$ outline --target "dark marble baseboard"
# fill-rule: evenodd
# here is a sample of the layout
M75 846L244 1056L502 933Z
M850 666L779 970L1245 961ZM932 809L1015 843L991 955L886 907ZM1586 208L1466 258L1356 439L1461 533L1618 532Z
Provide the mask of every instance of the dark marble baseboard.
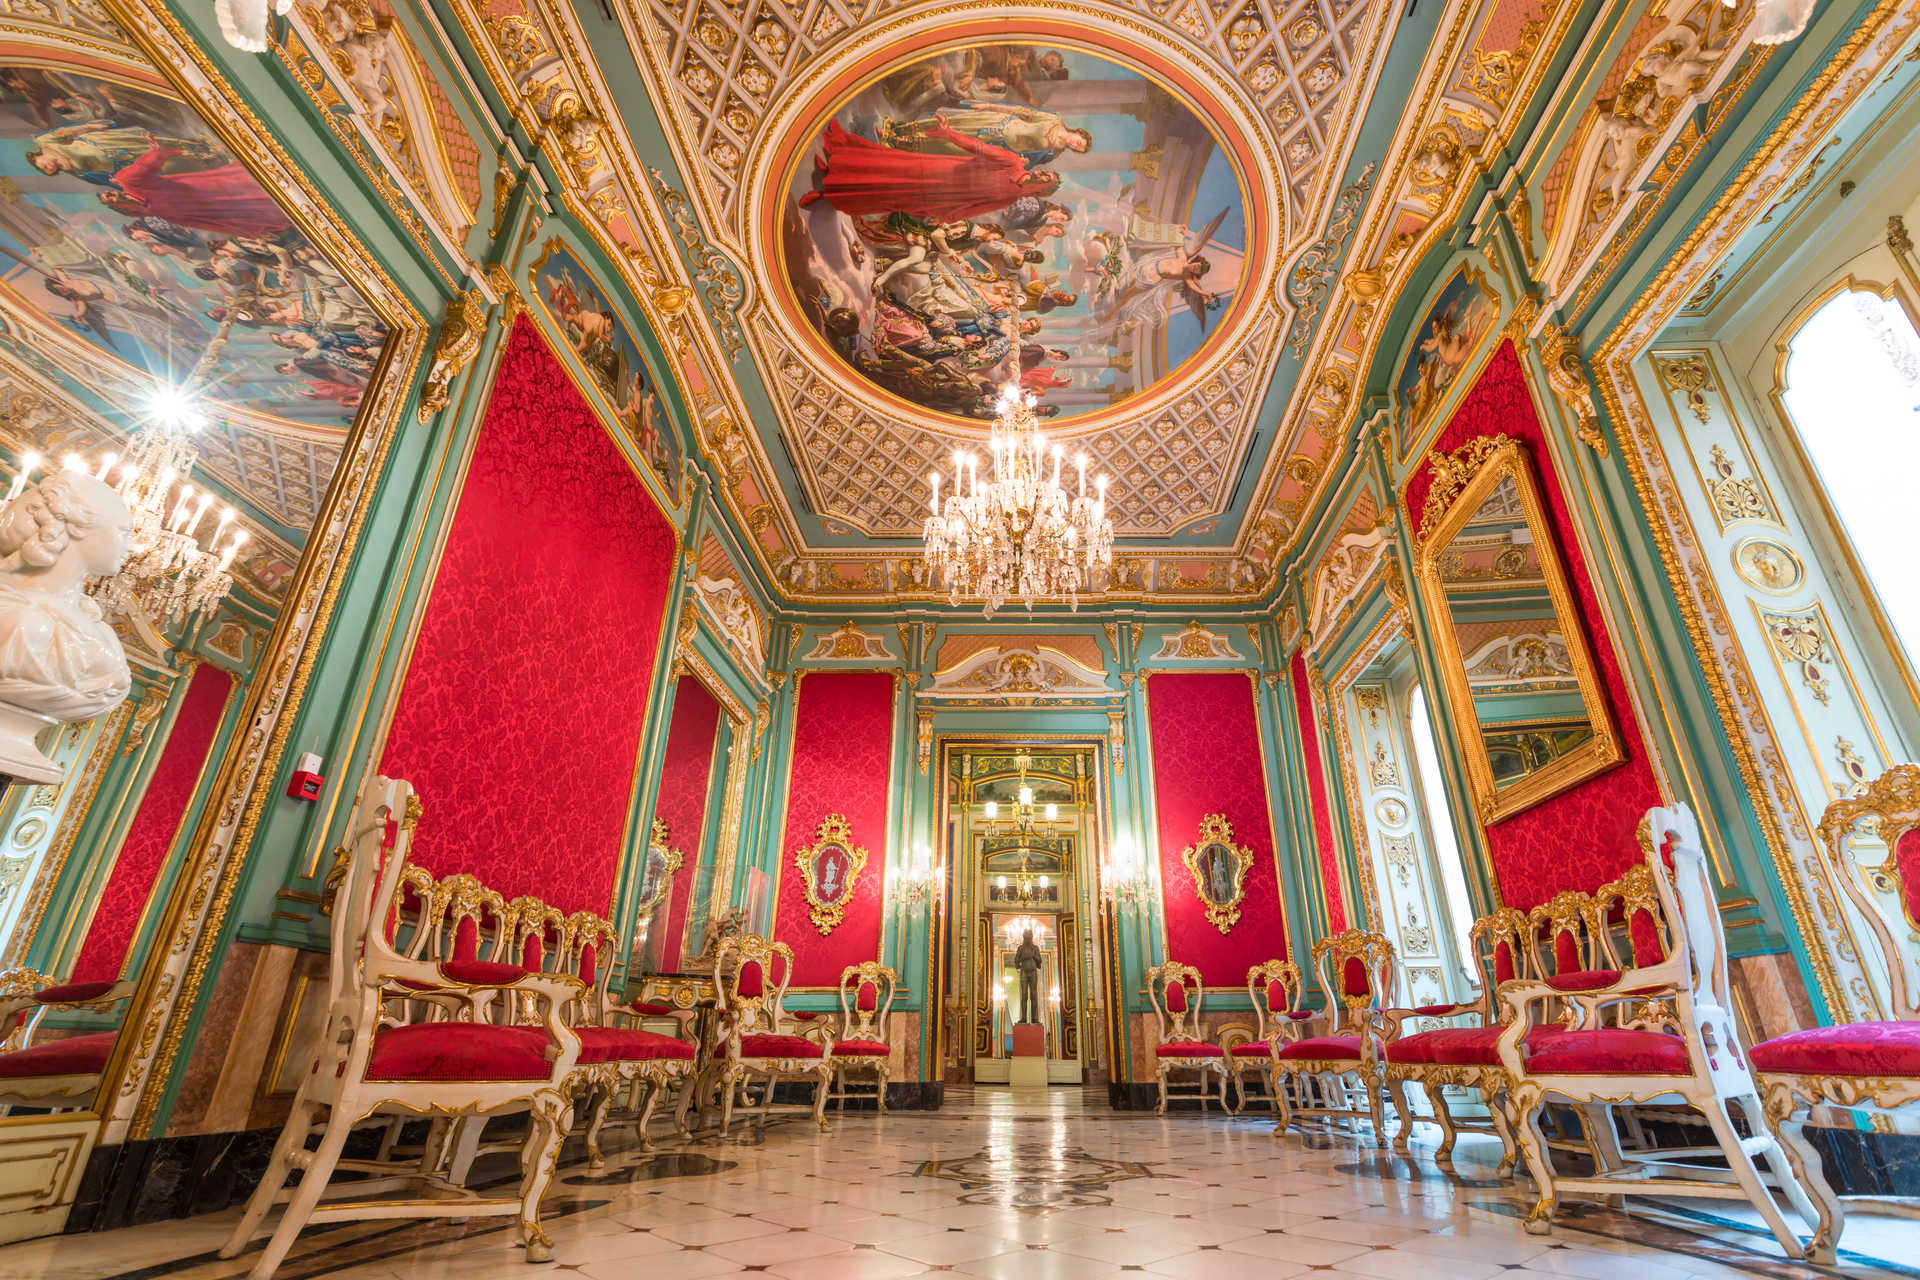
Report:
M1809 1127L1806 1131L1810 1143L1820 1152L1828 1181L1842 1194L1890 1196L1920 1196L1920 1135Z
M1158 1084L1121 1081L1108 1081L1109 1105L1116 1110L1154 1110L1158 1104Z
M942 1109L946 1084L941 1081L889 1081L887 1089L887 1106L890 1111L928 1111ZM775 1105L812 1105L814 1086L809 1082L782 1081L776 1088ZM829 1112L842 1109L856 1112L877 1110L875 1101L870 1095L829 1102ZM854 1088L862 1088L861 1082L853 1081ZM865 1083L865 1088L871 1089L871 1077Z
M144 1140L93 1149L65 1229L70 1233L117 1228L217 1211L244 1201L265 1173L278 1132L278 1128Z

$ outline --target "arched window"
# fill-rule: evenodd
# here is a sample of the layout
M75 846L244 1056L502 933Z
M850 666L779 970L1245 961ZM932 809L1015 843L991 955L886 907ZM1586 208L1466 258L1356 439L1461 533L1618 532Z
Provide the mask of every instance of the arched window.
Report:
M1865 290L1847 290L1827 301L1794 332L1787 345L1782 398L1840 537L1848 544L1868 591L1875 595L1911 672L1920 650L1920 570L1913 552L1916 522L1915 476L1920 475L1920 335L1903 307Z
M1470 974L1473 970L1473 947L1470 931L1475 917L1451 814L1438 753L1438 740L1421 685L1414 683L1409 694L1410 736L1427 823L1429 839L1456 935L1458 952Z

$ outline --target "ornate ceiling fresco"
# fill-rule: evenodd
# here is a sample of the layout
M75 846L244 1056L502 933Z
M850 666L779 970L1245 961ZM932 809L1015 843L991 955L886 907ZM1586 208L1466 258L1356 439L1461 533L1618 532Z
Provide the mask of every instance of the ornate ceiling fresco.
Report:
M299 224L99 7L82 0L0 19L0 342L17 372L0 385L0 427L19 444L50 457L115 449L160 387L189 387L205 409L196 476L211 479L238 508L252 535L236 573L260 599L277 602L317 515L388 335L388 325Z
M1342 460L1335 450L1365 405L1387 404L1396 457L1409 457L1471 347L1494 323L1484 282L1464 277L1424 322L1422 358L1385 379L1373 369L1379 347L1407 332L1396 313L1424 258L1474 206L1506 214L1527 265L1563 292L1516 318L1520 334L1542 330L1555 302L1577 308L1587 265L1606 261L1663 177L1654 167L1698 102L1723 110L1750 8L1714 0L1656 1L1632 19L1576 28L1574 0L1132 0L1126 3L930 4L859 0L612 0L607 9L552 0L455 0L454 12L525 125L561 163L568 204L619 267L670 350L726 502L776 588L799 603L930 599L918 551L932 468L985 438L983 390L1016 377L1040 397L1050 433L1109 473L1118 544L1107 596L1217 602L1260 598ZM1615 70L1606 83L1554 88L1549 68L1604 48ZM1541 152L1524 163L1546 179L1530 200L1514 148ZM1522 113L1546 107L1544 136L1520 138ZM1599 90L1591 107L1563 96Z

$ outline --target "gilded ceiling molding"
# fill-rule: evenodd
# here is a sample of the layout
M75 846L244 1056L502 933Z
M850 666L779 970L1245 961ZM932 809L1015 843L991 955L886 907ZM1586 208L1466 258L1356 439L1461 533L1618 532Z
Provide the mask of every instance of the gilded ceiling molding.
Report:
M1620 234L1651 172L1669 164L1668 147L1701 135L1690 108L1710 100L1733 72L1750 43L1751 7L1731 8L1719 0L1664 0L1641 24L1606 79L1613 91L1590 105L1580 130L1551 167L1564 173L1562 197L1547 217L1540 275L1553 294L1551 309L1564 309L1571 293L1591 276L1608 274L1595 268L1601 249L1632 239ZM1773 55L1762 49L1755 64ZM1638 33L1659 23L1645 38Z
M949 704L956 702L987 702L997 705L1026 705L1041 700L1052 702L1114 698L1117 692L1108 686L1104 672L1087 667L1067 655L1046 647L1004 647L997 645L980 651L935 676L932 686L920 694L925 700Z
M1202 626L1195 620L1190 620L1182 629L1164 636L1158 651L1148 659L1155 662L1175 660L1244 660L1244 655L1237 651L1227 637Z
M1331 622L1356 602L1364 585L1390 556L1390 538L1388 523L1382 519L1370 529L1345 531L1336 537L1310 575L1311 606L1307 630L1316 639L1327 639L1332 631Z
M1700 665L1719 719L1723 723L1795 922L1810 943L1809 954L1823 997L1838 1018L1872 1017L1875 1006L1870 987L1858 967L1858 952L1828 885L1818 849L1773 732L1744 652L1733 639L1733 630L1655 433L1651 412L1637 385L1632 367L1666 325L1704 289L1733 245L1758 222L1801 166L1810 162L1837 124L1912 47L1920 25L1920 11L1902 0L1883 0L1853 28L1803 96L1789 107L1708 209L1692 220L1688 234L1597 349L1592 363L1602 404L1620 439L1624 460L1695 651L1715 658Z
M1303 365L1300 385L1315 387L1315 396L1295 397L1254 490L1255 498L1238 543L1250 553L1257 545L1274 564L1291 552L1305 532L1301 518L1312 506L1313 491L1286 474L1282 461L1292 455L1320 456L1345 427L1345 390L1375 359L1385 336L1371 318L1391 312L1437 227L1453 226L1480 174L1496 165L1517 134L1525 104L1531 99L1570 33L1579 6L1570 0L1542 0L1517 29L1489 35L1486 10L1468 0L1453 0L1444 15L1415 92L1364 211L1348 260L1348 286L1332 295ZM1329 374L1341 378L1341 396L1318 394Z
M801 661L857 661L876 660L890 664L895 661L881 638L858 628L852 621L847 621L840 628L819 636L813 649L802 657Z
M368 0L328 0L296 4L288 15L290 25L307 47L323 54L314 61L340 105L348 108L365 137L386 159L418 212L433 226L445 252L457 261L467 258L460 246L474 222L479 198L479 154L470 136L448 137L437 116L446 91L424 71L404 29L388 14L376 14ZM280 50L283 59L298 59L298 44L291 41ZM309 92L319 91L307 75Z
M685 108L709 123L692 127L689 116L679 121L677 145L687 147L686 138L707 137L710 149L702 152L697 146L682 152L681 172L690 178L689 199L704 216L709 209L724 209L731 217L741 217L752 201L717 201L710 199L718 189L737 190L739 185L727 173L733 168L757 173L754 146L734 131L745 127L762 140L781 134L781 109L791 110L799 99L785 92L788 85L800 86L802 71L813 74L813 84L825 73L817 70L828 49L843 50L849 42L868 37L865 23L852 23L847 31L837 27L779 34L766 25L736 32L728 25L743 17L655 5L643 12L639 5L619 6L619 15L628 28L629 39L647 56L645 68L656 103L672 103L669 114ZM870 563L852 574L842 571L824 575L814 562L826 559L826 552L787 558L780 577L783 591L801 598L865 596L885 599L925 592L923 585L898 581L900 575L886 568L875 572ZM1244 82L1258 94L1280 91L1284 86L1273 78L1269 64L1278 65L1281 60L1267 57L1265 41L1268 32L1258 24L1264 5L1235 18L1223 43L1245 54ZM1179 586L1195 593L1239 594L1265 586L1257 565L1248 563L1206 574L1207 582L1195 582L1190 574L1175 573ZM1346 46L1365 49L1367 60L1377 55L1388 19L1387 7L1353 5L1341 13L1343 25L1367 10L1369 38L1359 39L1349 32ZM1212 517L1205 509L1177 501L1158 504L1143 532L1171 531ZM745 74L730 60L734 49L748 50L751 62L768 70L765 78L703 80L688 92L673 76L696 63L705 68L697 78ZM751 522L755 507L765 505L773 489L770 470L756 474L753 493L742 493L742 484L729 485L728 499L738 514ZM1316 102L1323 106L1347 90L1334 88L1326 67L1314 62L1304 69L1315 86ZM1320 31L1313 22L1290 22L1282 34L1292 48L1307 50L1306 41L1333 34ZM923 498L912 491L906 501L895 503L900 517L910 516L916 530ZM714 235L710 222L709 243L726 253L743 237ZM1342 99L1338 117L1351 118L1358 105L1350 93ZM746 325L750 342L775 332L774 326ZM843 522L849 532L871 527L864 518ZM1138 40L1152 29L1136 22L1130 37ZM716 68L713 60L721 48L728 52L724 70ZM776 375L767 380L778 391L794 394ZM694 31L696 16L719 25ZM903 21L888 28L888 39L898 40ZM753 455L761 462L759 449L735 449L727 452ZM855 554L839 561L849 567L863 563ZM829 504L816 504L832 521L836 515ZM783 511L769 514L773 523L786 524ZM1288 164L1307 157L1301 152L1278 162ZM653 24L653 38L635 38L645 34L649 23ZM778 366L762 359L759 364L770 371ZM1196 558L1203 560L1219 553L1208 551ZM708 189L709 180L720 182L720 188ZM776 562L769 564L777 573L783 566ZM773 14L776 25L784 20Z

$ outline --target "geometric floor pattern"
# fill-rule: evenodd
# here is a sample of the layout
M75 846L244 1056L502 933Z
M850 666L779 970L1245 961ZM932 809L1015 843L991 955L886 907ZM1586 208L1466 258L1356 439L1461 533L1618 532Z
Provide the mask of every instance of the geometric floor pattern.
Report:
M680 1280L754 1273L786 1280L888 1280L939 1273L957 1280L1282 1280L1296 1276L1350 1280L1710 1280L1717 1277L1920 1279L1920 1224L1859 1215L1850 1219L1842 1268L1827 1271L1790 1262L1724 1202L1570 1206L1549 1238L1523 1233L1524 1200L1489 1177L1498 1146L1464 1137L1451 1173L1421 1155L1405 1160L1348 1136L1276 1137L1266 1117L1115 1112L1077 1089L1018 1095L1002 1089L950 1089L941 1112L849 1113L823 1135L803 1119L775 1118L762 1130L737 1125L732 1139L660 1137L652 1154L632 1149L631 1133L609 1132L607 1167L591 1173L570 1147L543 1216L557 1251L553 1266L526 1265L502 1221L347 1224L306 1232L277 1275L284 1280ZM0 1276L8 1280L232 1280L249 1270L251 1255L224 1262L213 1256L239 1211L199 1218L0 1247Z

